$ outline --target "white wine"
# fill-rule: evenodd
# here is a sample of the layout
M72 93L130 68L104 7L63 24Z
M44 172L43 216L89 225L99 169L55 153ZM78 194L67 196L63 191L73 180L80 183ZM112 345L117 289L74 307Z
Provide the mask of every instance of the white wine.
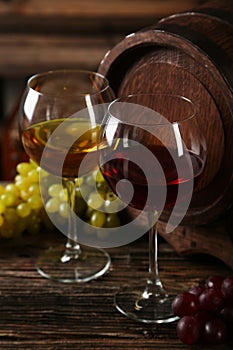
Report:
M55 175L60 175L60 169L57 168L58 161L63 157L64 161L62 172L62 176L65 178L74 178L78 177L79 166L87 153L93 153L89 160L88 165L85 169L86 173L90 172L96 169L97 165L97 158L96 153L99 134L99 124L92 128L90 127L90 123L83 119L75 119L77 118L65 119L61 118L42 122L33 125L24 130L22 134L22 141L25 149L30 158L34 160L39 165L41 160L42 154L46 145L46 151L47 161L45 170ZM56 145L46 144L51 135L59 125L65 121L65 126L60 134L56 135ZM74 137L75 134L80 135L68 149L64 142Z

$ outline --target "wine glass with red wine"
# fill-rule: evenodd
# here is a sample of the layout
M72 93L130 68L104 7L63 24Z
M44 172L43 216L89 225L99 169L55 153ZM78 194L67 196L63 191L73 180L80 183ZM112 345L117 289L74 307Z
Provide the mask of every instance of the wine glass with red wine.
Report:
M100 74L88 71L73 69L69 70L57 70L36 74L29 79L22 98L19 110L19 125L23 145L28 156L43 169L56 179L60 179L61 183L67 190L69 207L67 211L67 225L63 232L68 238L66 245L55 245L39 256L37 263L37 270L44 277L65 283L80 282L86 282L100 276L106 272L110 265L110 258L107 252L94 246L81 245L79 241L81 233L77 223L75 212L78 198L75 194L76 190L77 179L94 171L98 168L97 147L100 126L109 102L113 101L114 97L113 93L106 78ZM81 166L88 155L88 160L80 171Z
M104 177L112 190L122 201L128 204L129 213L145 213L145 232L149 230L149 272L147 282L123 287L115 295L115 305L119 311L130 318L147 323L166 323L174 321L176 317L172 314L171 303L175 294L165 288L159 276L157 253L157 236L156 223L159 216L168 212L167 234L172 234L172 230L178 225L188 208L193 193L204 169L206 157L206 148L205 141L198 127L198 117L193 103L185 97L171 94L156 94L137 94L119 98L112 102L109 106L108 112L101 126L99 149L100 168ZM127 237L129 227L125 233Z

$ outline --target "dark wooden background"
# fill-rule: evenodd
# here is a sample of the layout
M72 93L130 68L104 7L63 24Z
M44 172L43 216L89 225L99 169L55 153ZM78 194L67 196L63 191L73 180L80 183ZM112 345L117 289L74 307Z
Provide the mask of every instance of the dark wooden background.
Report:
M192 9L204 1L202 0L82 0L10 0L6 1L0 0L0 180L10 180L15 176L15 165L23 159L22 154L19 150L18 126L14 111L24 88L28 77L37 72L62 68L76 68L96 70L106 53L127 35L155 23L161 18L171 14Z
M197 0L110 0L58 0L28 0L24 1L18 0L10 0L8 1L0 1L0 76L7 77L22 77L46 69L53 69L57 67L83 67L91 69L96 69L105 54L112 46L126 35L156 22L158 18L174 13L191 9L201 2Z

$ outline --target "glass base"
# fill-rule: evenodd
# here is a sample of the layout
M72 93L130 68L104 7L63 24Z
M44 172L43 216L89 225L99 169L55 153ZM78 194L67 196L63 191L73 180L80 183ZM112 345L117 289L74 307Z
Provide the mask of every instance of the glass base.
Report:
M173 315L171 305L175 295L169 295L159 296L153 293L149 293L145 286L131 286L123 288L115 294L114 301L115 306L121 313L130 318L140 322L149 323L169 323L174 321L178 319L178 317Z
M64 245L53 248L50 248L46 251L38 258L36 266L38 271L43 277L60 282L65 283L78 283L87 282L91 280L99 277L105 273L109 268L111 261L109 254L105 251L101 249L91 247L83 246L81 248L81 252L72 252L72 253L65 251Z

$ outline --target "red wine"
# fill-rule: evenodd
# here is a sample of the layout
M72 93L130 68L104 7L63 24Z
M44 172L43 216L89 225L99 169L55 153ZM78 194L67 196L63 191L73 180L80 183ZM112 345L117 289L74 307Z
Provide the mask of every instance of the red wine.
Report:
M105 163L103 158L101 169L104 176L112 191L118 195L122 201L127 201L127 192L123 186L128 186L122 181L119 183L120 180L127 179L133 186L134 192L129 205L140 210L158 210L167 209L173 207L176 202L179 186L182 186L183 198L186 197L192 188L189 183L194 177L195 185L202 171L203 163L198 156L191 152L189 154L191 159L193 170L193 177L190 176L190 170L186 159L179 159L179 174L181 173L182 177L178 176L177 168L174 160L173 159L169 150L161 146L153 146L148 147L155 156L159 162L165 177L165 182L161 177L161 172L153 173L148 183L146 176L141 166L143 163L143 168L151 170L151 160L145 158L144 152L136 148L119 150L115 151L112 155L112 159ZM165 204L162 209L161 207L162 203L158 195L163 190L160 186L167 186L167 192ZM135 151L137 154L137 159L141 159L140 167L129 159L134 159ZM148 197L148 190L152 196ZM157 170L153 167L153 171ZM140 152L142 153L140 158Z

